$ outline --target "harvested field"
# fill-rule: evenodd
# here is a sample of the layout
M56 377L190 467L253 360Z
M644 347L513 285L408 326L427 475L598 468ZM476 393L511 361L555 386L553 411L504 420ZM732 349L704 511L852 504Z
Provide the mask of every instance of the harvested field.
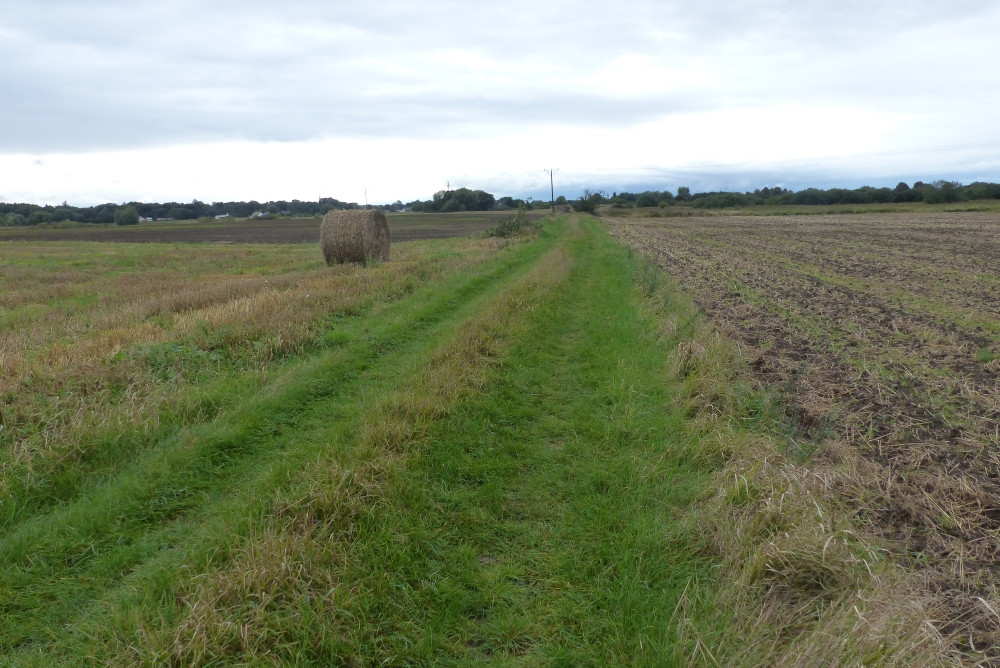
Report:
M271 220L234 219L217 221L166 221L140 224L135 226L99 225L91 224L62 228L40 226L0 228L0 241L74 241L237 243L314 243L318 240L321 218L292 218ZM450 238L480 234L513 215L512 211L490 211L484 212L434 214L415 213L387 214L392 240L398 242L416 240ZM539 218L548 212L540 211L531 214Z
M1000 562L1000 217L996 212L948 213L944 212L841 216L719 217L608 221L614 236L665 270L694 297L706 316L739 344L758 379L780 395L788 409L788 445L819 466L840 466L853 457L850 479L842 478L844 498L859 522L904 566L922 574L928 593L946 604L950 618L937 621L945 633L960 633L969 651L998 646L1000 637L997 590Z

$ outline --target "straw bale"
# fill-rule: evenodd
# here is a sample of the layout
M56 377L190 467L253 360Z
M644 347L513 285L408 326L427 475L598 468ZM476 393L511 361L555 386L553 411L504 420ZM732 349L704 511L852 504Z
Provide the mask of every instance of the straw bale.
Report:
M324 217L321 228L321 247L327 265L350 262L366 264L371 260L384 261L389 260L390 236L388 225L383 212L376 210L354 209L341 211L331 211Z

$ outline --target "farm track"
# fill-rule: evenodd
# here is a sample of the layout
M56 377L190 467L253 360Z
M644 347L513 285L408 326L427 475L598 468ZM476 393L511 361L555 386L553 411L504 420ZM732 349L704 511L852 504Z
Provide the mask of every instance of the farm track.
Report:
M335 300L313 342L261 367L221 366L205 376L160 380L187 400L205 390L210 406L155 429L152 417L146 440L85 439L85 452L34 452L0 461L13 494L0 515L0 663L7 665L488 665L533 664L682 665L712 655L706 644L752 663L783 634L781 625L763 629L755 647L733 646L714 598L721 558L698 524L705 499L714 498L722 445L685 421L673 377L663 369L682 334L664 336L658 300L645 299L636 284L637 266L592 218L563 217L545 224L533 238L427 244L374 267L321 269L334 281L385 300L346 311ZM201 384L218 383L230 391L214 394ZM401 271L410 290L393 288Z
M355 400L354 386L373 375L386 375L424 354L442 330L470 313L481 298L526 269L545 248L540 244L508 261L484 263L457 281L435 283L391 306L370 328L362 319L344 325L349 343L289 369L266 391L240 405L214 407L216 419L154 434L141 451L125 453L110 465L93 471L84 485L73 489L73 496L53 496L43 481L30 476L18 495L4 499L0 521L0 619L0 650L5 652L43 642L59 628L86 613L131 572L153 562L198 530L217 501L239 495L238 488L276 457L295 459L298 436L345 412L344 406Z
M952 619L946 630L966 629L973 647L996 639L997 619L978 600L995 600L1000 558L1000 298L1000 223L995 214L863 215L845 217L727 218L686 219L652 223L627 220L609 220L613 236L668 272L716 325L740 344L753 371L788 403L797 432L791 438L817 441L819 457L837 457L829 442L845 443L863 456L867 471L857 489L843 490L855 505L858 517L905 563L928 573L927 589L951 602Z

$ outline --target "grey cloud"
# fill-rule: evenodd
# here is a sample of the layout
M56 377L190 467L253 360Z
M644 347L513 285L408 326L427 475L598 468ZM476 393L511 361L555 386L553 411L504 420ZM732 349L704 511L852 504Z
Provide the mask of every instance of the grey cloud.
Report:
M299 140L332 135L430 137L492 131L503 126L556 122L578 126L627 126L677 112L788 102L838 102L927 113L968 104L960 93L992 68L979 42L916 50L905 37L931 24L945 37L944 25L997 15L992 3L958 0L941 16L940 3L929 0L878 3L772 0L736 7L730 2L554 2L541 5L528 0L482 5L456 1L355 3L294 0L283 2L182 0L151 5L109 0L87 3L45 0L0 9L0 79L7 93L0 151L79 151L218 139ZM613 80L585 86L586 77L623 55L639 55L665 67L699 67L718 80L674 86L670 80L649 80L622 92ZM478 76L461 54L476 56L496 70ZM894 52L885 44L908 45ZM941 92L956 94L952 103Z

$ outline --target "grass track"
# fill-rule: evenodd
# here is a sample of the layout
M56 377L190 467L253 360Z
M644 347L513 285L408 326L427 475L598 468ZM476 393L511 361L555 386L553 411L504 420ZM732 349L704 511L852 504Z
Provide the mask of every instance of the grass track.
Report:
M98 456L97 466L62 472L58 490L40 481L26 485L4 500L4 534L0 544L0 567L7 571L0 587L0 611L8 621L0 630L0 646L14 646L50 635L51 629L66 622L132 568L173 544L178 536L198 532L182 517L231 493L250 471L283 452L304 428L343 412L338 406L344 396L351 397L352 386L375 366L396 364L393 358L407 355L434 340L437 330L481 294L537 256L544 244L482 267L478 272L450 277L450 284L435 284L385 312L374 323L364 320L347 321L337 337L344 345L293 366L263 396L230 395L231 411L215 422L167 431L144 445L143 452L122 451L118 457Z
M69 495L53 500L30 499L30 489L0 545L0 648L14 664L252 663L277 661L300 664L450 661L661 664L682 660L673 612L688 584L711 579L702 539L681 520L708 480L687 455L696 444L671 406L663 366L670 344L641 312L632 263L592 220L578 225L562 219L503 263L417 293L394 308L348 325L342 346L294 364L260 397L241 397L215 421L170 434L119 464L81 472Z

